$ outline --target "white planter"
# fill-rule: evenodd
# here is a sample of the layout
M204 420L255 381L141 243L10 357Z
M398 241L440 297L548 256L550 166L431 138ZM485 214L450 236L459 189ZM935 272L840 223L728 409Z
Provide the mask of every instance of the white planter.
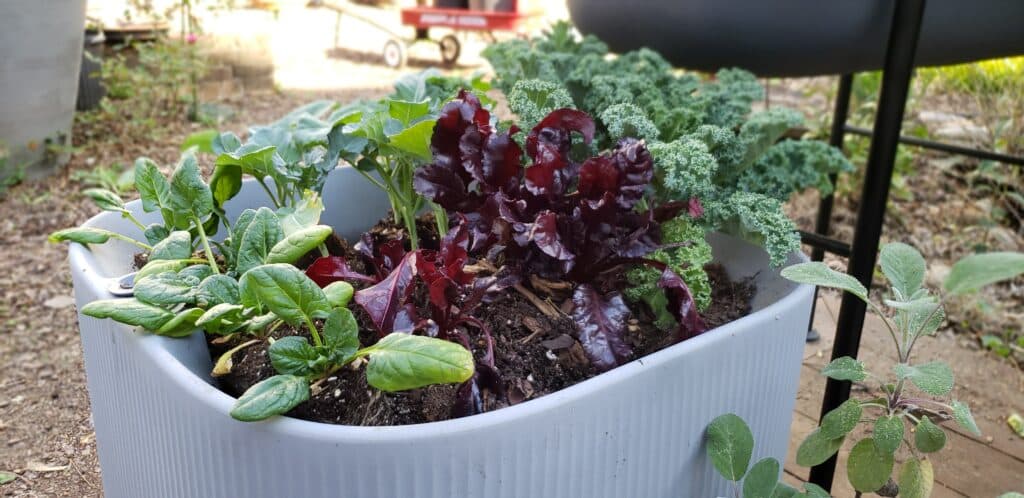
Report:
M26 166L29 174L35 176L48 172L56 165L58 159L66 160L66 154L48 154L47 145L64 146L70 144L70 129L75 109L80 67L83 51L86 0L2 0L0 4L0 146L10 147L9 167ZM0 171L0 178L11 171Z
M201 333L182 340L140 334L115 322L80 316L80 325L105 492L108 497L178 496L201 497L514 498L631 497L701 498L726 495L730 487L715 474L704 453L704 430L714 417L731 411L748 420L756 437L755 458L770 456L784 460L813 288L791 284L767 266L767 255L759 248L726 236L712 237L715 254L734 278L755 275L758 288L753 314L569 388L520 405L467 418L419 425L384 427L336 426L283 417L259 423L239 423L227 415L235 400L211 385L209 355ZM387 209L386 199L348 168L333 172L325 189L325 221L349 238L372 225ZM74 244L69 252L78 306L105 297L108 279L129 271L133 246L115 242L89 251ZM249 182L228 208L230 214L265 202L263 191ZM117 214L107 213L94 217L88 224L140 237L139 232Z

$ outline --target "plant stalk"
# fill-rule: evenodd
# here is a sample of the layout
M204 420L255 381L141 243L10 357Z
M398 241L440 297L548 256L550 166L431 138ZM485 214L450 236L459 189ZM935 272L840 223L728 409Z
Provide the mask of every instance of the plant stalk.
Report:
M196 224L204 250L206 256L209 262L209 264L214 274L218 274L220 273L207 237L201 220L196 216L192 216Z
M153 247L149 245L126 236L116 233L112 233L111 237L133 244L147 251L147 252L152 251Z
M324 346L323 345L321 338L313 322L309 317L305 317L305 321L308 328L313 339L314 344L318 347Z

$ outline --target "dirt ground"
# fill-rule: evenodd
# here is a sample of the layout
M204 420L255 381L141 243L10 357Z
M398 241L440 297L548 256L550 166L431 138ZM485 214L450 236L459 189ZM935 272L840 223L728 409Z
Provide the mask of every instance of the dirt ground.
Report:
M78 193L82 186L71 179L73 172L111 163L129 164L143 154L166 166L174 163L182 138L201 127L174 121L161 133L142 143L82 142L81 126L68 167L48 178L24 183L9 190L0 202L0 366L0 471L16 472L19 478L0 486L1 496L101 496L100 476L65 248L46 243L46 236L54 230L77 225L96 213L90 202ZM1004 360L978 350L976 338L946 330L921 350L952 361L961 390L956 393L971 403L987 438L975 439L961 435L946 453L936 455L936 471L943 486L936 496L987 496L1024 487L1024 440L1010 433L1004 419L1011 411L1024 412L1024 374ZM1017 250L1023 249L1021 233L986 222L986 201L965 194L954 173L920 173L909 180L914 199L892 201L884 237L914 243L940 265L930 278L937 279L951 259L968 252L979 239L994 247ZM292 61L291 82L280 90L230 91L218 102L235 111L223 127L242 134L247 125L271 121L299 104L323 97L345 101L382 94L400 73L379 65L374 56L318 47L319 54ZM830 344L827 332L824 341L809 347L794 422L794 442L809 431L816 417L823 382L816 372L827 360ZM955 318L965 322L984 315L987 301L1002 307L1004 319L991 322L993 327L1020 326L1024 295L1019 283L982 296L981 300L964 303ZM794 101L809 114L827 112L829 102L820 93L808 94L806 82L781 82L771 92L778 102ZM802 226L811 227L816 197L810 193L795 200L789 210ZM846 200L838 204L836 234L849 237L855 203ZM316 44L332 43L322 27L333 25L332 16L318 15ZM818 322L827 324L838 308L834 302L819 307ZM303 13L283 12L281 22L301 24ZM883 352L868 330L864 350ZM790 480L807 476L800 469L786 465ZM428 63L433 56L429 50L413 55ZM922 168L935 161L921 155ZM819 80L812 85L830 85L832 80ZM469 63L461 69L469 72L477 68ZM307 77L300 72L314 64Z

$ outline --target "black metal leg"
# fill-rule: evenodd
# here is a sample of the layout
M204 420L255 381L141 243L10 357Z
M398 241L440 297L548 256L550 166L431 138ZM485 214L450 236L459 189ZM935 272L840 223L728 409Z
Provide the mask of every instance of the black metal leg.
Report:
M844 140L854 74L845 74L840 77L835 102L830 134L830 145L842 151ZM830 227L834 200L834 193L820 198L815 227L815 233L822 236L827 236ZM808 325L807 342L814 342L820 339L820 334L814 330L813 325L818 295L818 291L816 287ZM813 247L811 257L812 261L822 261L825 251L822 246L817 244ZM837 175L833 174L829 176L832 185L836 185Z
M870 288L874 266L876 260L907 95L913 71L914 57L926 0L896 0L883 72L881 92L867 164L849 264L848 273ZM843 296L832 355L833 359L844 356L857 357L866 308L866 304L846 292ZM828 379L822 406L822 416L837 407L850 397L850 383ZM811 469L810 481L827 490L831 489L836 461L834 457Z

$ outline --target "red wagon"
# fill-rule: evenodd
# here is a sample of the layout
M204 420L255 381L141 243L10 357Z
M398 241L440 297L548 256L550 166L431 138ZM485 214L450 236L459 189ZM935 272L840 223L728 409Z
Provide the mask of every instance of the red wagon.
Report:
M469 31L482 32L494 39L493 33L501 31L522 32L524 21L537 16L539 12L524 12L520 10L520 0L507 0L504 10L487 10L480 8L462 8L427 6L419 6L400 9L401 25L415 28L414 36L409 37L401 35L379 21L379 13L370 13L371 8L358 6L346 0L313 0L309 5L327 8L337 12L337 22L335 30L335 44L337 45L338 30L343 15L360 20L389 34L390 38L385 42L382 52L384 62L390 67L400 67L405 64L408 47L419 42L427 41L438 45L442 62L447 65L455 64L461 52L461 44L456 34ZM436 39L430 37L431 28L444 28L454 31ZM474 0L472 4L480 3Z

